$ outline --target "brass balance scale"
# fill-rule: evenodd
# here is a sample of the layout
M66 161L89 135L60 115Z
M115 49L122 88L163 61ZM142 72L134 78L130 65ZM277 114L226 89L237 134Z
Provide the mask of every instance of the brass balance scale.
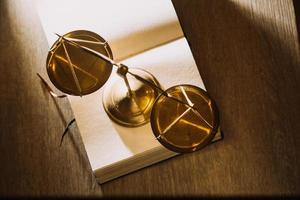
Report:
M113 67L116 67L116 71L120 78L104 89L102 102L105 110L111 120L120 125L128 127L134 127L141 126L150 122L154 137L165 147L173 151L181 153L193 152L200 149L210 143L214 137L219 126L219 121L217 108L214 102L204 90L192 85L177 85L165 90L162 87L152 74L142 69L136 68L130 68L123 64L113 60L113 55L109 45L102 37L95 33L84 30L77 30L68 33L62 36L57 34L58 39L49 50L47 61L47 72L52 83L61 91L69 95L82 96L90 94L101 88L108 80L112 72ZM48 88L52 96L60 98L66 97L68 95L58 95L54 93L40 75L43 82Z

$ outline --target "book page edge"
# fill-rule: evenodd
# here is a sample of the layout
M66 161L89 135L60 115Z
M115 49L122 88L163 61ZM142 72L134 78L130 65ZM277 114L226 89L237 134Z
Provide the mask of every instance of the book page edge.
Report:
M152 165L161 161L171 158L180 154L169 150L164 147L162 145L148 150L144 152L137 154L133 156L117 162L98 169L94 170L94 173L99 184L102 184L109 181L136 171ZM217 132L210 144L212 144L223 139L223 134L220 127L219 127ZM126 166L128 167L123 167Z

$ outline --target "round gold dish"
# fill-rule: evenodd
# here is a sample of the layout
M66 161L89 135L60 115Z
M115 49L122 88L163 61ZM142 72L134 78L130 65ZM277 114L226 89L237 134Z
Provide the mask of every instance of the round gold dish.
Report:
M166 93L170 96L180 100L186 104L181 103L162 94L158 97L153 106L151 114L151 126L154 134L157 139L162 145L171 150L176 152L183 153L192 152L198 150L208 144L212 140L216 133L219 126L219 120L217 108L213 101L203 89L190 85L177 85L166 90Z
M83 51L70 42L67 42L60 38L53 44L48 54L47 61L47 72L52 83L60 90L65 93L72 95L80 96L89 94L97 90L103 86L110 76L112 69L112 65L87 52ZM113 57L110 47L104 39L96 33L84 30L78 30L62 35L67 39L72 41L78 44L89 48L103 54L112 59Z
M130 88L130 92L127 88L123 78L119 76L116 81L105 87L103 95L103 105L105 110L110 118L115 122L120 125L128 127L135 127L143 125L149 121L152 107L159 93L158 91L128 74L126 75ZM141 69L135 68L130 68L130 71L135 74L160 87L158 82L153 75L146 71Z

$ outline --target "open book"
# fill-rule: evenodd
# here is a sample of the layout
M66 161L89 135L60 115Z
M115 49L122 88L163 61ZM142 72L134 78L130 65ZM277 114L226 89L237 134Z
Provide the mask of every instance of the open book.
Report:
M120 61L130 67L138 67L146 70L153 74L165 89L178 84L191 84L205 89L200 75L187 42L184 36L171 1L167 0L155 0L151 1L145 0L130 0L126 1L110 0L103 1L95 0L87 0L83 1L75 0L40 0L36 3L41 22L50 46L58 39L53 33L63 34L75 30L89 30L97 33L107 40L112 50L114 59ZM93 170L100 183L105 182L179 154L166 149L155 139L149 123L136 128L123 127L112 122L107 115L102 105L102 96L104 88L84 97L68 96L72 108ZM105 86L113 82L117 75L114 70ZM220 130L215 136L214 141L221 138Z

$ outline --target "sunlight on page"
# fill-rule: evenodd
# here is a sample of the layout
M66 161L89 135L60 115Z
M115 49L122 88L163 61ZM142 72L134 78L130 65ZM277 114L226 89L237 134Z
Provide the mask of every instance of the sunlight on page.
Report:
M115 59L119 60L153 47L157 45L183 36L183 34L174 9L172 5L171 1L162 0L127 0L125 1L119 0L37 0L36 3L39 15L49 43L51 46L57 38L53 33L55 32L62 34L75 30L90 30L99 34L109 42Z

